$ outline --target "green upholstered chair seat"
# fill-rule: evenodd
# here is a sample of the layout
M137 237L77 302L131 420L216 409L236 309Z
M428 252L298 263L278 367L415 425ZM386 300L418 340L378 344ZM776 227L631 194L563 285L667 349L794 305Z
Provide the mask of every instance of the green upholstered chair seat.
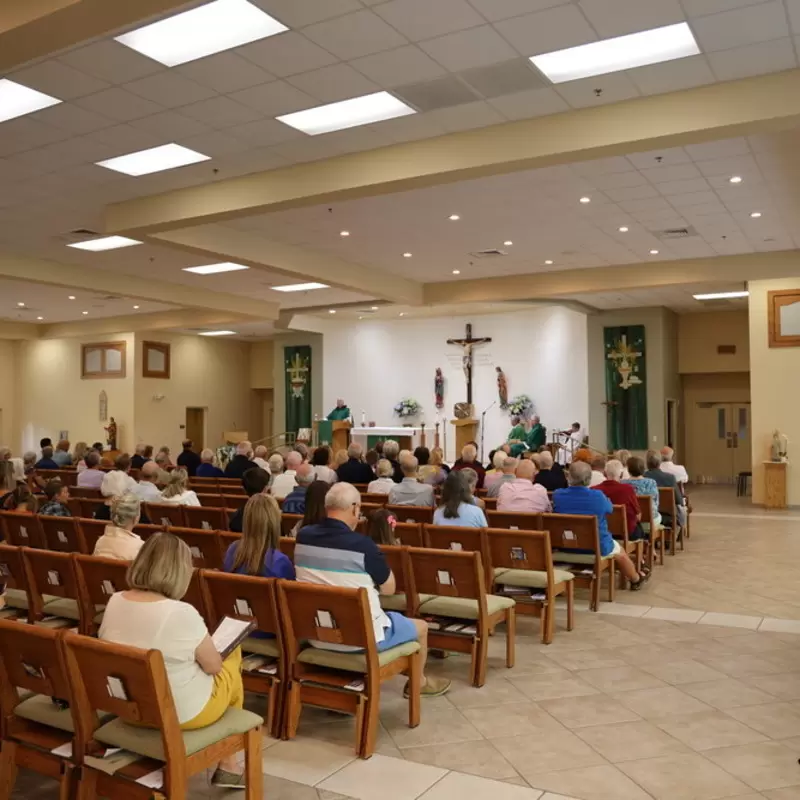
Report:
M566 551L558 551L553 553L553 560L558 563L581 564L593 565L595 562L595 555L587 553L573 553ZM602 558L602 560L607 560L612 558L612 554Z
M314 647L308 647L299 653L297 660L302 663L364 674L367 670L366 656L362 653L354 652L341 652ZM378 653L379 666L386 666L401 657L407 656L419 651L420 647L419 643L415 641L405 643Z
M392 595L380 595L380 601L381 607L386 610L390 610L394 611L403 612L407 609L407 598L405 593L397 593ZM419 594L419 600L420 604L434 597L433 595L427 594Z
M20 589L7 589L4 596L5 600L5 605L8 607L26 610L28 609L28 598L26 592Z
M547 588L547 573L543 571L516 569L509 569L504 571L499 575L495 574L495 582L504 585L518 586L534 588ZM553 573L555 584L573 580L573 574L567 570L554 569Z
M15 713L19 717L67 732L74 733L73 717L69 708L61 709L53 703L51 697L46 695L32 694L16 706ZM106 713L100 713L100 720L111 720L113 715Z
M478 619L478 601L474 599L443 596L437 596L420 605L420 613L462 619ZM514 606L516 601L512 598L495 595L486 595L488 613L491 615Z
M60 617L76 621L80 621L80 612L77 600L66 598L57 598L45 603L43 607L43 615L50 616Z
M129 725L117 718L98 729L95 733L95 740L113 747L119 747L142 756L164 761L165 757L162 742L161 732L157 730ZM263 718L249 711L229 708L220 720L213 724L197 730L182 732L186 756L191 755L232 735L242 734L263 724Z
M246 653L255 653L261 655L278 658L282 655L275 638L266 639L262 638L248 637L242 642L242 650Z

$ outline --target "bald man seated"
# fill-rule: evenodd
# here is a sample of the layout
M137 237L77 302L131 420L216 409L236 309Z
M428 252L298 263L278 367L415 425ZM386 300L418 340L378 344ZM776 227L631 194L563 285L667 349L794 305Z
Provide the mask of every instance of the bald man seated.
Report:
M551 505L547 491L542 485L533 482L537 471L535 463L530 460L522 460L517 463L514 481L503 483L498 494L497 511L510 512L542 513L551 511Z

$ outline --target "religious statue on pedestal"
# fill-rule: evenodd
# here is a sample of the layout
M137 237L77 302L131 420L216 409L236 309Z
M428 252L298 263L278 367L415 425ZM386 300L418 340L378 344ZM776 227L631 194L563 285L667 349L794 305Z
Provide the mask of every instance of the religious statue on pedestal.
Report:
M773 433L773 439L771 449L771 457L773 462L784 462L788 460L788 439L785 434L780 433L776 428Z
M435 407L441 410L444 406L444 380L441 368L437 367L435 375Z
M103 429L107 432L107 443L110 450L117 450L117 425L113 416L110 419L109 425Z
M496 367L498 392L500 405L501 409L506 409L508 406L508 389L507 380L502 368L498 366Z

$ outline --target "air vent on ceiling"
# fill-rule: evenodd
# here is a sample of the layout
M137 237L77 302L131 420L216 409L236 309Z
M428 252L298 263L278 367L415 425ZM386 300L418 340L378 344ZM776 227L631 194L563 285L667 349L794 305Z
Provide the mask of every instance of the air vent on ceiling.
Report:
M119 296L113 295L104 295L106 296L101 296L100 299L104 301L117 301L123 299Z
M528 59L515 59L488 66L475 68L457 73L467 84L487 98L497 97L522 91L541 88L545 85L540 77L534 70Z
M670 240L690 238L698 235L697 230L690 226L680 228L674 228L657 231L653 231L654 235L661 240Z
M506 251L495 248L488 249L470 252L468 255L474 258L489 258L500 257L508 255Z
M468 88L454 76L448 76L425 83L410 85L395 88L392 93L397 95L401 100L423 112L454 106L475 101L479 98Z
M78 235L82 236L93 235L91 236L97 235L97 231L91 230L92 229L79 228L68 232L73 235Z

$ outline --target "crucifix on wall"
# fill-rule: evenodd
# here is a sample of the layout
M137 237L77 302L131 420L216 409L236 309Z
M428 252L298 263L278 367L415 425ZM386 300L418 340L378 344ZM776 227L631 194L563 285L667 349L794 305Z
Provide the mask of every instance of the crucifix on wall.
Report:
M462 359L462 367L465 376L467 393L467 403L472 404L472 378L473 356L473 348L477 345L491 342L492 338L472 338L472 325L468 323L466 326L466 334L465 338L459 339L448 339L446 343L460 346L463 348Z

